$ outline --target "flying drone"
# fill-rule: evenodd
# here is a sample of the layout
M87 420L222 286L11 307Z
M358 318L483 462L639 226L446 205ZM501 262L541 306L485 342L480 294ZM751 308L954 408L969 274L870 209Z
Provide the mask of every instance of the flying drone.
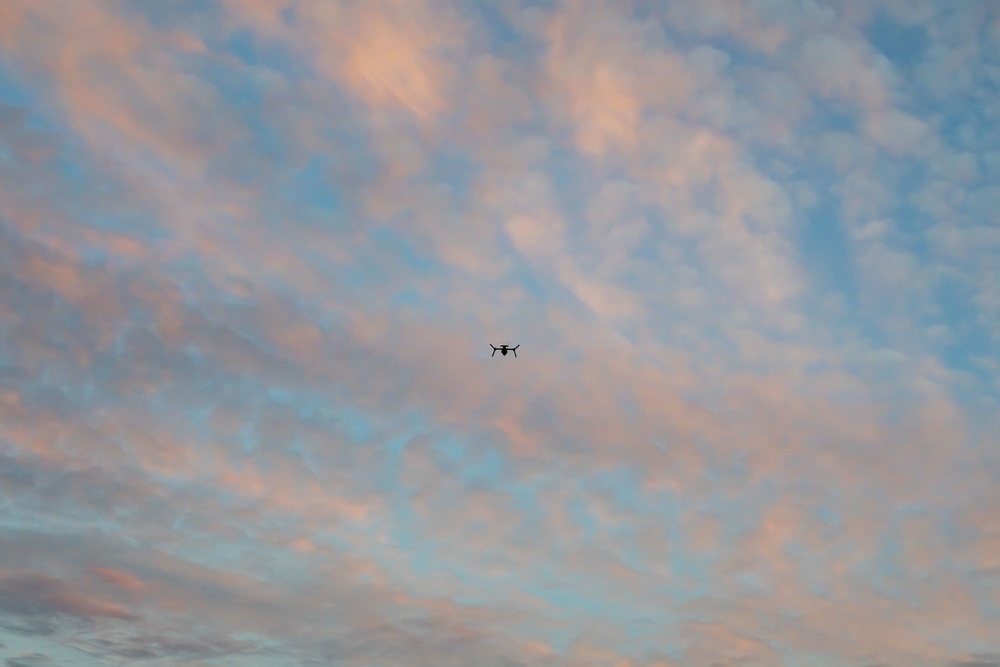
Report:
M503 356L507 356L506 355L508 351L513 352L515 357L517 357L516 350L519 346L519 344L515 346L511 347L507 344L503 344L499 347L495 346L491 344L493 351L490 357L495 356L496 351L500 351Z

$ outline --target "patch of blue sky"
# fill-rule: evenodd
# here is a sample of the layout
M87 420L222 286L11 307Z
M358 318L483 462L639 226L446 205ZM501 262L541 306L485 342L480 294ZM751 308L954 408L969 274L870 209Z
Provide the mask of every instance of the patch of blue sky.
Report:
M671 575L675 583L670 584L668 589L670 598L676 602L680 603L700 598L708 595L712 588L713 582L713 573L717 559L715 555L691 550L676 550L668 557L668 564ZM672 535L671 543L683 543Z
M249 419L245 419L240 427L238 438L241 450L245 455L249 456L254 454L260 445L259 431L255 423Z
M632 251L630 257L641 262L630 262L622 267L623 275L621 282L622 286L633 287L640 294L650 289L643 281L649 272L660 270L665 262L663 244L656 242L639 243ZM678 255L682 266L694 269L701 275L705 275L708 270L708 266L699 251L698 240L671 235L669 239L669 254L671 258L670 264L674 263L673 256ZM650 235L660 234L660 230L671 230L673 223L663 209L657 206L643 206L637 211L637 215L644 219L650 229ZM643 272L636 271L641 267L647 271ZM628 219L621 222L630 222Z
M15 126L4 131L37 133L40 138L57 141L60 147L54 171L61 177L62 185L76 185L76 190L70 190L75 194L89 192L91 188L104 188L103 179L85 179L86 169L81 168L82 154L80 142L64 123L63 118L46 103L44 90L25 88L0 61L0 124ZM0 146L0 151L6 159L13 160L5 141ZM38 187L42 187L41 180Z
M391 252L395 259L400 260L401 264L422 275L437 274L445 270L432 258L418 251L406 236L388 227L380 227L372 230L370 236L373 241L381 247Z
M598 180L595 173L587 168L587 164L572 147L553 147L545 166L545 175L550 179L552 188L551 193L560 212L567 221L587 221L587 205L594 193L594 188L600 186L602 181ZM586 235L589 225L583 224L568 224L566 230L568 243L573 244L582 236ZM571 141L567 136L566 141Z
M905 72L911 70L920 62L927 48L929 41L926 28L922 25L907 25L896 20L883 10L876 10L866 29L866 35L871 44L897 67Z
M357 446L375 446L379 441L379 437L391 427L364 410L345 402L337 403L335 398L321 392L295 391L233 377L232 383L224 388L214 379L203 383L204 389L226 397L227 401L237 403L246 416L237 437L237 442L244 455L250 455L262 446L282 448L292 452L296 442L263 443L260 438L260 417L273 407L292 409L298 423L311 426L342 444ZM183 411L183 424L177 421L177 403L168 396L157 395L149 400L149 409L153 414L172 415L177 429L193 430L203 438L217 437L210 432L212 405Z
M978 310L975 305L973 288L956 279L945 276L939 281L936 291L936 304L941 314L926 322L926 326L945 325L949 331L944 342L936 346L938 358L946 367L963 373L975 379L975 387L956 387L957 395L969 400L975 395L984 393L998 399L1000 393L994 385L995 375L991 369L978 361L984 358L998 359L996 339L985 324L977 318Z
M339 411L338 420L340 430L346 433L351 443L356 445L370 443L376 432L376 423L370 416L356 409L342 407Z
M60 117L43 111L48 107L39 100L39 95L28 92L0 68L0 116L5 115L21 126L21 132L37 134L37 139L56 149L48 159L46 168L58 177L55 187L59 190L58 196L50 190L53 186L49 179L34 179L30 186L34 195L46 198L69 219L93 228L108 230L153 240L163 237L164 233L153 216L147 211L129 207L123 184L106 171L105 166L91 155L79 138L65 125ZM84 213L89 207L80 205L82 200L96 200L114 201L116 205L103 207L99 215L88 215ZM15 161L8 149L0 147L0 156L13 166Z
M407 497L408 493L402 484L402 474L406 449L411 441L426 429L418 420L409 421L395 434L383 440L380 445L381 451L380 465L373 483L378 490L392 495L394 499L394 506L408 503Z
M769 587L758 571L744 570L732 576L732 581L740 585L746 591L751 591L754 593L765 593Z
M64 207L67 218L88 227L114 233L149 243L161 242L172 237L173 233L154 215L147 210L123 204L110 210L105 208L100 215L82 215L79 207L80 202L71 197L69 204ZM92 196L99 195L109 200L113 200L121 193L120 184L108 179L102 185L94 179L84 176L89 168L83 169L80 164L67 159L62 161L63 184L67 185L81 197L88 193Z
M216 60L199 63L197 74L213 87L224 103L228 113L237 114L238 122L247 126L250 138L248 142L232 146L218 160L218 168L225 177L245 183L259 181L263 170L273 170L273 165L283 161L287 163L289 146L280 126L276 125L275 120L267 116L267 98L273 94L274 79L284 75L260 68L234 73L232 64ZM226 121L217 116L207 120L216 124ZM242 155L252 159L233 159Z
M720 492L711 494L698 508L700 514L721 518L720 538L725 542L739 541L747 534L757 529L767 508L773 504L774 497L758 488L748 489L737 480L721 478ZM742 490L738 493L731 491L738 488Z
M418 575L440 574L445 572L461 573L455 564L448 562L447 555L440 550L441 546L427 539L421 517L413 510L413 491L401 483L406 451L412 441L427 434L427 424L418 416L412 416L396 434L380 442L381 456L379 468L371 484L389 498L389 522L387 532L383 535L388 541L373 542L366 553L388 571L396 571L400 566L400 557L405 554L405 565ZM333 533L322 537L322 541L349 550L353 548L349 542Z
M484 168L464 151L443 149L436 152L428 163L425 177L421 175L421 180L425 180L436 185L445 187L448 193L454 195L460 199L471 193L473 184Z
M670 606L658 601L654 604L642 604L618 591L612 582L588 578L585 584L561 571L540 571L539 582L522 590L556 607L560 610L554 614L560 621L575 621L578 629L593 624L609 627L631 629L622 640L606 639L612 649L625 653L662 646L664 635L673 636L671 629L679 618ZM565 652L571 648L573 641L580 638L579 634L571 632L563 633L556 632L549 638L557 652ZM679 602L671 596L671 602Z
M583 483L587 488L610 496L619 508L640 513L647 511L649 507L647 499L638 492L641 486L635 469L623 467L617 469L598 472L587 479Z
M85 267L92 268L100 268L106 265L109 257L109 253L105 247L97 246L92 246L88 247L83 247L80 251L80 260Z
M214 405L208 403L204 404L200 404L196 407L188 406L185 411L185 415L188 422L198 434L200 434L206 441L210 436L210 428L212 421L212 416L215 409Z
M939 222L946 222L933 216L914 201L913 196L928 181L926 165L913 164L901 169L895 186L902 194L897 204L890 213L896 232L893 242L895 247L914 253L922 261L930 255L934 248L926 233L927 229Z
M81 517L87 514L88 510L87 504L79 503L58 514L46 512L36 503L26 503L8 492L5 498L3 523L0 528L8 532L20 531L37 535L58 535L79 534ZM92 516L85 519L95 530L105 530L114 525L112 519L106 516L96 521L92 521ZM120 507L115 509L121 514L128 512L131 508ZM35 488L40 488L39 479L35 478ZM63 477L59 482L64 484L69 477Z
M799 238L799 248L804 266L816 291L825 296L839 297L843 310L838 316L824 312L825 304L815 297L815 291L808 292L801 300L801 307L817 321L824 321L831 317L850 327L849 331L858 333L870 345L877 348L894 348L893 335L883 320L884 310L871 303L864 286L855 268L854 249L837 212L838 204L834 198L824 196L815 210L808 216Z
M311 208L320 210L328 215L333 214L342 215L345 209L343 196L335 182L328 176L335 160L323 155L313 155L292 180L292 184L289 194L293 196Z
M616 604L614 599L606 597L604 589L611 585L607 582L592 581L589 586L580 586L568 572L561 567L558 571L548 568L540 573L541 584L525 590L531 594L560 608L563 616L599 619L611 618L617 621L630 612L634 613L634 609Z
M420 575L429 575L449 572L454 574L454 566L448 563L446 558L441 557L440 546L429 539L420 519L413 510L412 503L408 498L397 497L392 504L392 527L391 537L394 554L390 557L402 555L413 572ZM388 566L392 566L392 560L382 562Z
M169 3L125 3L122 7L123 11L140 15L152 27L160 30L172 28L185 28L189 30L198 23L191 18L198 15L209 19L206 15L219 6L214 0L175 0ZM217 21L216 17L210 18Z
M909 587L904 585L906 578L906 572L905 565L902 559L903 552L897 527L893 527L889 533L882 535L878 551L872 560L864 565L866 578L871 583L873 590L884 596L895 600L916 603L915 594Z
M933 125L938 136L949 145L965 150L978 152L985 149L994 148L1000 143L1000 133L993 128L995 124L983 118L982 114L975 104L965 105L959 105L950 104L932 106L935 116Z
M535 479L534 481L525 483L514 483L504 486L504 492L510 495L512 509L516 511L522 519L522 526L529 530L540 525L543 519L539 509L539 500L538 493L539 489L545 487L549 482L543 479Z
M816 508L816 513L820 520L829 526L834 529L839 529L842 524L841 514L833 507L829 505L821 505Z
M470 11L474 11L482 21L487 30L485 32L488 41L480 46L492 54L515 55L532 46L522 33L509 22L499 7L493 3L471 3L468 7ZM532 3L536 7L543 3Z
M578 527L582 529L586 540L590 541L597 535L600 525L594 515L590 510L589 503L586 499L579 497L569 499L566 503L566 510L568 515Z
M524 289L527 294L532 297L534 301L544 303L554 301L558 297L565 298L565 291L539 269L537 269L519 255L514 255L513 263L517 266L513 272L513 278L518 286Z
M42 95L42 89L36 86L30 88L23 85L13 70L7 67L0 60L0 100L4 104L24 109L37 109L39 99Z
M356 406L345 403L334 403L330 395L322 392L294 391L282 387L259 385L262 392L262 403L291 408L296 414L296 419L303 424L309 424L345 435L351 444L358 445L371 444L380 429L379 423L372 415Z
M363 250L356 253L354 260L350 265L333 267L328 271L337 288L354 290L359 293L367 292L385 285L388 280L383 264L370 256L370 251Z
M798 248L802 258L802 264L818 293L834 293L842 296L852 311L858 306L859 287L854 268L855 264L850 239L841 219L839 199L828 192L819 196L816 204L800 219L798 241Z
M813 139L826 135L844 134L856 137L863 133L865 117L860 109L850 102L835 97L810 100L816 112L808 116L803 122L801 128L802 137L811 144ZM807 165L828 170L832 169L832 164L817 162L814 154L806 153L800 157L807 163L799 165L803 167ZM782 159L790 159L790 155L784 154ZM812 183L819 183L823 181L813 180Z
M418 290L411 288L405 288L390 296L387 301L389 305L395 308L418 308L424 303L424 299Z
M181 291L185 305L189 306L196 306L207 291L214 298L231 302L243 302L220 285L210 282L207 277L206 264L201 254L192 248L179 253L176 257L165 262L166 267L170 270L172 284Z
M859 129L861 118L856 112L841 105L843 103L837 102L829 101L824 109L824 113L816 118L818 121L827 132L842 132L852 134L856 134Z
M273 64L273 59L262 52L262 44L250 29L239 29L229 32L224 43L220 45L224 50L234 55L246 64L257 67Z
M482 486L494 488L502 482L507 462L504 456L499 450L484 442L476 442L452 436L436 437L433 447L434 454L462 479L463 483L469 486Z
M966 319L966 326L956 326L952 328L954 335L953 340L941 349L939 357L947 367L971 374L982 380L990 380L992 375L988 368L976 363L977 359L992 357L997 359L996 340L987 329L979 324ZM954 319L949 323L957 323ZM968 312L963 310L963 315Z

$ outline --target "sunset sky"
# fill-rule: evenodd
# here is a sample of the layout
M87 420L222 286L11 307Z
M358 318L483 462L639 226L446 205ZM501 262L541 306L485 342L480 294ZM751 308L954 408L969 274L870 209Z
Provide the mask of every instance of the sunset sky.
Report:
M389 667L1000 667L1000 1L682 0L0 0L0 667L110 666ZM520 345L517 358L490 354L500 344Z

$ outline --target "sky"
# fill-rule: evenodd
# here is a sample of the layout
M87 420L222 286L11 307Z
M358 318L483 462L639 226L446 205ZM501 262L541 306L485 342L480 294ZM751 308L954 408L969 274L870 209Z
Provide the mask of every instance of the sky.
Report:
M173 0L3 0L0 6L0 651L1 666L672 667L1000 667L1000 2L987 1L679 0ZM490 354L501 344L520 345L517 357Z

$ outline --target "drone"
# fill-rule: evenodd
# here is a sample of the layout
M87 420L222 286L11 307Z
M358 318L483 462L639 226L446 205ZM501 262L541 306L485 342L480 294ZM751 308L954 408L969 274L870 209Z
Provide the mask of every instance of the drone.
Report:
M499 348L491 344L491 346L493 349L493 353L490 357L495 356L496 351L500 351L503 356L507 356L506 355L508 351L513 352L515 357L517 357L516 350L519 346L519 344L515 346L511 347L507 344L502 344Z

